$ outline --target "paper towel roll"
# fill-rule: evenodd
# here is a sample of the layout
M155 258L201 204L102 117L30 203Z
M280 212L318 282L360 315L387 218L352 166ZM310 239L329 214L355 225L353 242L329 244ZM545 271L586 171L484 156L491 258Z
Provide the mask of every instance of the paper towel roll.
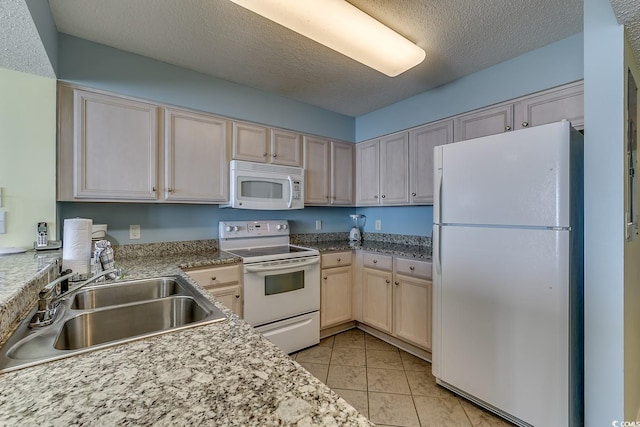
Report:
M71 269L73 273L82 274L88 274L90 271L92 219L75 218L64 220L63 237L63 269Z

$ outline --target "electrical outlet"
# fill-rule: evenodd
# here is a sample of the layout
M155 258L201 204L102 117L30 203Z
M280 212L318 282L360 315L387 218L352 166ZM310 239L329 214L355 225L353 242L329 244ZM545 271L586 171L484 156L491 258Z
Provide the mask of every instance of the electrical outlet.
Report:
M321 230L322 228L322 220L316 220L315 225L315 229L317 230Z
M381 220L377 219L379 220L375 220L375 230L381 230Z
M130 225L129 235L129 239L134 240L139 239L141 238L141 234L140 225Z

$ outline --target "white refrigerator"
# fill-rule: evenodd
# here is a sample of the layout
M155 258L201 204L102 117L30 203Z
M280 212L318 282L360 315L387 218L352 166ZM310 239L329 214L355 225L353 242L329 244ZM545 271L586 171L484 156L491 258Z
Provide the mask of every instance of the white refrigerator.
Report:
M439 384L522 426L560 427L583 425L583 278L582 135L570 127L570 122L564 121L542 126L435 147L435 190L433 240L434 314L433 373Z

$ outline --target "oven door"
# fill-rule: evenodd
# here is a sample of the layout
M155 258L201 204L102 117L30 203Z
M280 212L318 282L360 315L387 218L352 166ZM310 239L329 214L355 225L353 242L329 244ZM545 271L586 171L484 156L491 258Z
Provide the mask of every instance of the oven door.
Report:
M258 326L319 310L320 304L320 273L319 256L308 257L249 264L244 264L244 282L243 286L244 300L244 319L253 326Z

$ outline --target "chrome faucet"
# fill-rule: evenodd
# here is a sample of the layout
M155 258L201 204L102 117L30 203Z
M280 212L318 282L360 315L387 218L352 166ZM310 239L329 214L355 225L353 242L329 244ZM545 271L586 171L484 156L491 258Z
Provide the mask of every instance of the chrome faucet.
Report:
M61 300L71 296L87 285L109 274L116 273L118 271L115 267L101 272L95 275L69 290L62 292L60 284L74 275L76 273L72 273L59 277L45 286L40 292L38 296L38 308L36 312L33 316L29 324L29 328L47 326L53 323L59 310Z

